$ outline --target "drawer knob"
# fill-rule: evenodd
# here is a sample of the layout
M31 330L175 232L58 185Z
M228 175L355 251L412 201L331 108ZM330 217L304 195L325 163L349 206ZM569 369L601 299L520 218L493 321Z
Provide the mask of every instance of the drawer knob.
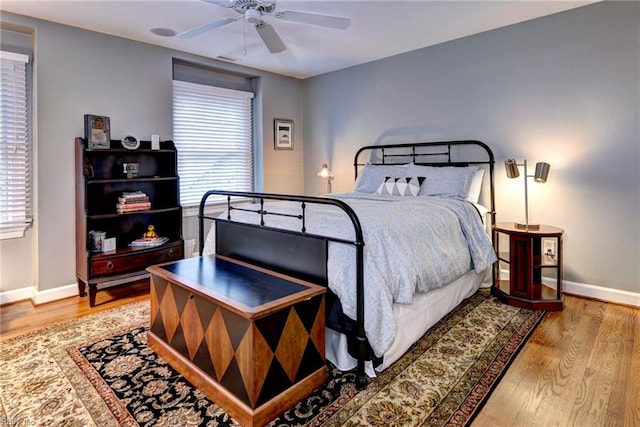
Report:
M108 270L112 270L114 267L114 265L112 261L108 261L106 265L106 267Z
M169 258L170 257L174 257L174 253L173 249L170 249L168 253Z

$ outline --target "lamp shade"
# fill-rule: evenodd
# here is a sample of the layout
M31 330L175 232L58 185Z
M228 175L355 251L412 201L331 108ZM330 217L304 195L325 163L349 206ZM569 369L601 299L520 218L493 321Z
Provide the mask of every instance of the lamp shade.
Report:
M333 176L326 163L322 165L322 169L318 173L317 175L324 178L329 178Z
M545 183L547 180L550 168L550 164L545 162L537 162L536 165L534 177L534 181L540 183Z
M508 178L516 178L520 176L519 171L517 163L515 159L507 159L506 161L505 159L505 164L506 174Z

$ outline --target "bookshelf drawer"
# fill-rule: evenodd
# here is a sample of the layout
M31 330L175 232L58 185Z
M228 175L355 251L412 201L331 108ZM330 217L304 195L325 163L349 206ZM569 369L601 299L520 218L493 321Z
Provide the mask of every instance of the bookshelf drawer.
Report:
M142 270L151 265L178 260L182 258L183 248L181 243L169 246L165 245L161 247L146 249L141 249L124 254L120 254L91 260L91 267L92 277L111 276L109 275L128 273Z

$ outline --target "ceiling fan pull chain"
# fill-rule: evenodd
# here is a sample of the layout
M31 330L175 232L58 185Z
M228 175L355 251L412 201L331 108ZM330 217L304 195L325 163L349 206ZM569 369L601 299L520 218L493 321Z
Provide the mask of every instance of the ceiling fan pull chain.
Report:
M246 19L243 19L243 55L245 55L247 54L246 49Z

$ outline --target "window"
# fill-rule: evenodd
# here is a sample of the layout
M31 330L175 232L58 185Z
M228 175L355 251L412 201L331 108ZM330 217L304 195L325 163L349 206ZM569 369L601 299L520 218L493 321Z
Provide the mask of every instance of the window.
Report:
M0 238L14 238L23 236L32 219L31 184L31 153L29 117L29 101L28 72L29 56L0 50L1 83L0 108Z
M212 189L239 191L252 191L254 180L253 172L254 168L253 143L252 106L253 93L175 80L173 84L173 133L178 155L178 172L180 179L180 193L181 205L186 208L198 206L205 192ZM214 201L213 197L208 200Z

